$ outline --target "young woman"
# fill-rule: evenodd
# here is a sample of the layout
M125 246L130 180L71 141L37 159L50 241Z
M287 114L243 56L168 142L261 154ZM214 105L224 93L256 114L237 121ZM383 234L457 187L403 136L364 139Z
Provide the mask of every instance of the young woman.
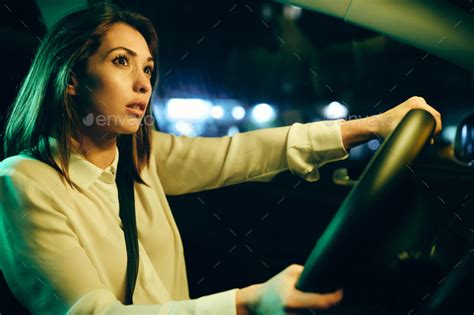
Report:
M10 288L21 303L33 313L110 314L235 314L258 313L279 314L291 309L327 308L342 300L342 290L327 294L303 293L293 287L303 267L293 264L267 282L189 300L188 289L182 243L165 195L175 195L215 188L247 181L268 181L280 172L288 170L310 181L318 180L318 168L326 163L347 158L349 147L377 136L384 137L393 129L409 109L417 107L430 111L437 120L436 135L441 129L440 115L421 98L415 97L382 114L360 120L320 122L253 131L222 138L192 138L169 135L154 130L149 103L157 72L157 35L150 21L141 15L109 6L96 6L70 14L57 23L42 42L10 113L4 133L4 147L6 158L0 165L0 238L3 250L0 266ZM127 251L119 213L119 198L115 178L120 152L131 152L130 168L133 175L139 260L138 274L133 294L133 305L125 302L127 260Z

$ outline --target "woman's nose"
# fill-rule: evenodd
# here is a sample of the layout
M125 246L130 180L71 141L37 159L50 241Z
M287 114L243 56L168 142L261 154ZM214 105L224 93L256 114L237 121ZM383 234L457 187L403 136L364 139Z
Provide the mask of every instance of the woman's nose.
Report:
M150 77L144 73L140 74L139 72L136 77L133 88L135 92L144 94L148 93L151 89L151 86Z

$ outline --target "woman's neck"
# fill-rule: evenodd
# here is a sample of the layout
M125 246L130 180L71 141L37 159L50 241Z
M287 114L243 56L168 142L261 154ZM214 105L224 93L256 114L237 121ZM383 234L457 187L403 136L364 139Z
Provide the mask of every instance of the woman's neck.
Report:
M83 135L81 143L73 137L72 142L73 149L77 151L83 155L86 159L101 169L105 169L112 164L115 158L117 141L117 135L107 134L99 137L95 136Z

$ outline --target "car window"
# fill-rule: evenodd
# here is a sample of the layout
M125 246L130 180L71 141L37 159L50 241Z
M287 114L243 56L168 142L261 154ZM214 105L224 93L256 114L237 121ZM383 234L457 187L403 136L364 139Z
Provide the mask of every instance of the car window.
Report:
M222 136L259 128L288 125L297 122L310 122L325 119L352 119L377 114L402 102L413 95L422 96L443 115L444 130L436 144L441 147L452 143L457 125L473 106L473 77L471 71L392 37L345 22L339 18L291 5L264 1L259 3L235 5L187 4L184 8L162 4L179 20L171 26L164 21L156 27L162 35L161 83L154 96L154 108L160 129L176 134L192 136ZM368 158L379 146L378 140L374 140L352 150L351 159ZM460 9L469 10L467 4L453 1ZM461 22L453 30L463 27Z

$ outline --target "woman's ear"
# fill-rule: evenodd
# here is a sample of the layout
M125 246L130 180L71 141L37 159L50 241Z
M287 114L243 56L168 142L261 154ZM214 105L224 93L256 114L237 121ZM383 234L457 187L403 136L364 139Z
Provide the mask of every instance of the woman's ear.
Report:
M71 73L69 81L67 87L67 93L72 96L73 96L77 95L78 81L74 73Z

